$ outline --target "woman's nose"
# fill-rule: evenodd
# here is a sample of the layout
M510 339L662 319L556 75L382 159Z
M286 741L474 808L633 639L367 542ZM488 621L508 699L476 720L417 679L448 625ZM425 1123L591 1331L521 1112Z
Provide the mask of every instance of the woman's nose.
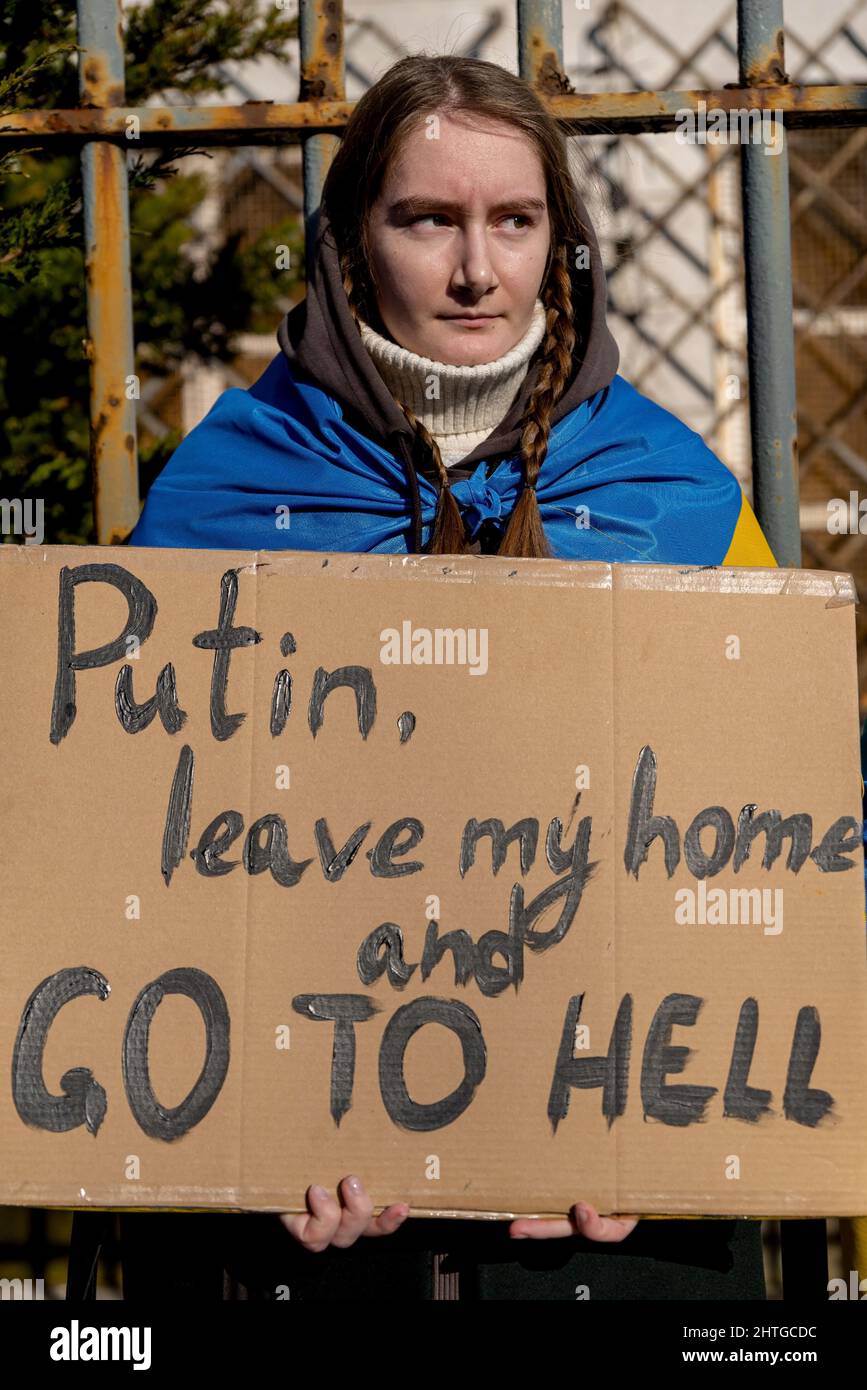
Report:
M464 236L458 263L453 279L454 286L478 292L490 289L496 282L495 274L488 250L484 234L480 232L468 232Z

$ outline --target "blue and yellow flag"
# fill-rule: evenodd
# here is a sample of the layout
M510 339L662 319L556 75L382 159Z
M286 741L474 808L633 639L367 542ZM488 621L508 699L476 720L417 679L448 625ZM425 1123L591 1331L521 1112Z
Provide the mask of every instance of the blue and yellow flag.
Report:
M152 487L129 544L201 548L274 549L406 553L412 537L411 493L403 460L347 423L340 404L320 387L294 378L289 364L281 352L251 389L228 388L175 452ZM684 423L616 376L611 383L554 425L536 487L542 521L555 558L615 562L757 565L775 562L735 476ZM508 458L486 478L486 463L451 486L472 540L485 520L503 531L523 485L520 459ZM438 501L437 489L419 475L423 545L429 540Z

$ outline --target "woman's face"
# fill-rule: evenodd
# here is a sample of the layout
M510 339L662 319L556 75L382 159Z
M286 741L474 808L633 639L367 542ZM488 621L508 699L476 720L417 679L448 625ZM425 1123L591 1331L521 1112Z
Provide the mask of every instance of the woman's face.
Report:
M447 116L428 117L412 130L388 170L369 218L369 245L378 307L383 323L396 342L414 353L451 365L474 365L491 362L512 348L528 330L546 266L550 237L544 170L535 148L528 138L507 123L468 123L463 112L459 121Z

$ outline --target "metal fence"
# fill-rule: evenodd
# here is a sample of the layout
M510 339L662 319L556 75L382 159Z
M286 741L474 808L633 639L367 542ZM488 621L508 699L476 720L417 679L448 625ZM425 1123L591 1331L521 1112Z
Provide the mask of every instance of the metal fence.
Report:
M135 375L129 244L127 153L130 147L251 146L300 142L302 147L305 227L317 208L325 172L353 106L345 98L344 18L342 0L299 0L301 75L297 102L249 101L235 105L128 107L125 102L121 0L77 0L80 104L76 109L18 111L0 119L0 148L79 149L83 170L92 469L97 542L122 543L139 517L135 395L128 388ZM804 216L818 192L829 187L830 169L815 170L796 152L792 161L803 187L791 209L788 132L800 129L867 126L867 86L791 82L785 68L783 0L737 0L738 84L694 90L577 93L563 68L562 0L517 0L519 68L566 133L613 136L673 131L683 111L715 110L781 113L785 130L780 153L768 160L760 143L738 146L742 195L753 500L757 515L780 564L800 566L799 476L791 238L792 214ZM825 1295L824 1222L782 1223L792 1257L786 1291ZM812 428L811 451L829 440L845 452L831 425ZM841 416L863 405L863 386L841 406ZM675 75L691 68L696 54L680 56ZM605 22L594 29L594 42L605 51ZM861 148L867 137L861 129L845 146ZM852 208L838 210L844 222L853 220ZM638 8L629 10L638 23L646 23Z
M78 0L80 106L74 110L17 112L0 122L0 146L80 147L84 184L92 463L97 541L106 545L126 538L139 512L135 404L126 386L135 372L129 257L126 152L130 147L273 143L300 140L303 148L305 220L315 211L327 165L352 107L344 98L343 0L300 0L301 81L297 102L131 108L126 106L120 0ZM738 86L714 90L576 94L563 70L561 0L517 0L519 69L568 133L654 132L674 129L677 114L705 102L708 109L784 112L785 127L852 126L867 124L867 86L801 85L789 81L785 68L782 0L738 0ZM745 143L740 149L743 197L753 494L757 514L780 564L800 565L799 488L791 263L788 149L767 160L760 145Z

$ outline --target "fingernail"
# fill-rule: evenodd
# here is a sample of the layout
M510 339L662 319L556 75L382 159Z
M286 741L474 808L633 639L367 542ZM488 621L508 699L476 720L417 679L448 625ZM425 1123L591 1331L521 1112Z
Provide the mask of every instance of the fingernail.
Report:
M329 1194L323 1186L319 1185L313 1185L310 1190L311 1196L315 1195L319 1200L328 1199Z
M347 1186L352 1193L356 1195L360 1194L362 1190L362 1185L359 1179L355 1176L351 1176L346 1179Z
M582 1224L588 1220L589 1216L589 1211L586 1205L582 1203L578 1203L576 1208L578 1219Z

